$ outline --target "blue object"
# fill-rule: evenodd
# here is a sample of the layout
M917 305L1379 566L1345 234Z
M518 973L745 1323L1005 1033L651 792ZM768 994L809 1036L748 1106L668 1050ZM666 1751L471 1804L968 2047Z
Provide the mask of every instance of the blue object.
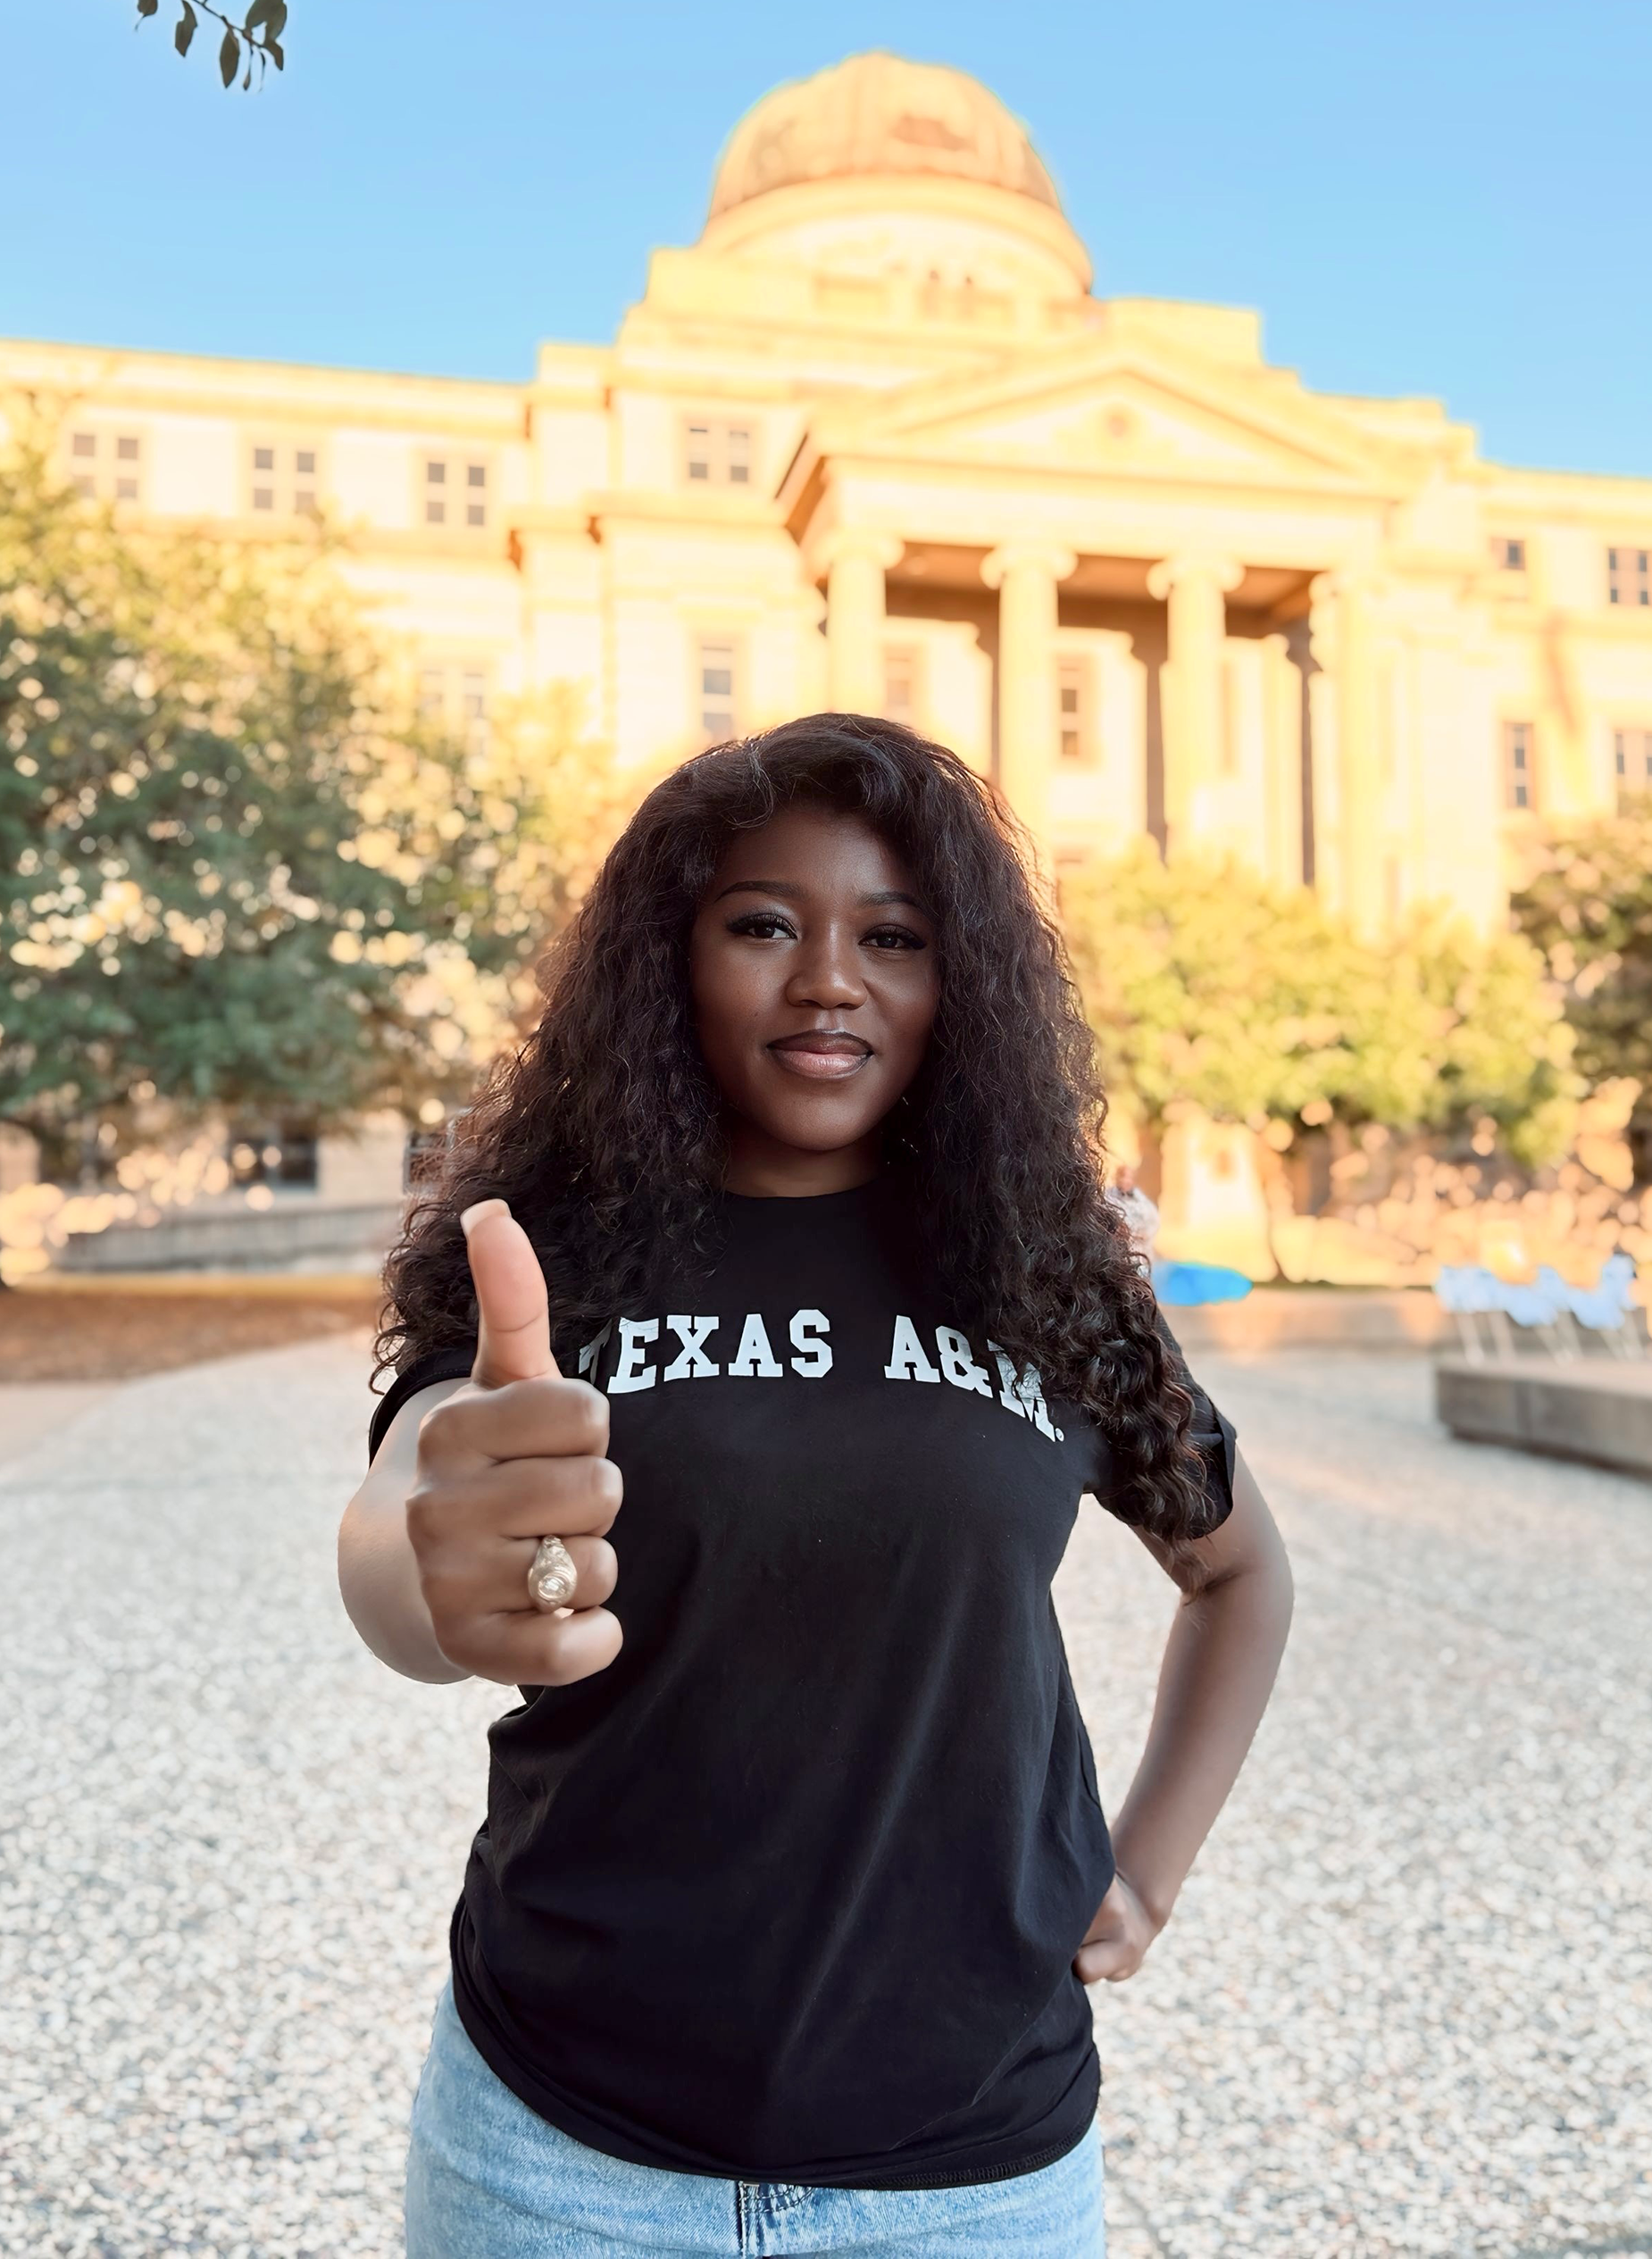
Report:
M1161 1305L1181 1307L1241 1300L1252 1291L1253 1282L1242 1273L1226 1267L1197 1263L1164 1261L1154 1263L1151 1274L1156 1296Z

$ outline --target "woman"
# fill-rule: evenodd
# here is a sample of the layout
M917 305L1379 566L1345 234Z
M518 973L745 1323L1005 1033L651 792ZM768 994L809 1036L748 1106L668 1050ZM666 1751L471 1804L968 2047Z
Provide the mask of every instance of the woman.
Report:
M635 815L548 967L543 1019L462 1124L441 1183L417 1208L388 1269L395 1379L373 1421L374 1463L341 1530L341 1588L362 1637L406 1676L519 1683L524 1701L494 1725L488 1806L453 1924L453 1968L414 2110L407 2213L412 2259L527 2259L527 2255L854 2251L1087 2259L1103 2248L1097 2066L1085 1983L1129 1977L1156 1936L1237 1773L1270 1689L1289 1612L1289 1572L1259 1494L1167 1338L1099 1171L1101 1101L1064 963L996 800L959 761L893 724L829 714L689 761ZM1147 1752L1110 1845L1049 1592L1085 1490L1131 1524L1183 1591Z

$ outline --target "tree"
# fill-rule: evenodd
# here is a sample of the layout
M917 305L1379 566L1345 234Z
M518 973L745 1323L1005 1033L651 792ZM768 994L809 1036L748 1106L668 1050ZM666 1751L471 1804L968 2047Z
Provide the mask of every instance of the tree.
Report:
M253 86L253 63L258 64L258 84L262 87L268 64L273 63L278 71L284 69L283 38L288 11L284 0L254 0L240 17L227 13L206 0L178 0L179 13L173 29L173 43L179 56L188 56L203 14L223 27L217 56L221 79L227 91L239 79L243 91ZM139 22L157 16L161 0L135 0Z
M1548 838L1527 882L1511 904L1515 928L1543 954L1549 972L1563 992L1567 1019L1576 1032L1578 1069L1592 1085L1628 1076L1641 1085L1627 1126L1638 1181L1652 1180L1652 796L1644 796L1619 813Z
M1452 1127L1489 1116L1515 1156L1533 1164L1564 1151L1573 1113L1569 1036L1535 950L1514 936L1481 944L1440 919L1421 918L1392 944L1364 946L1307 890L1277 890L1236 864L1162 863L1147 845L1114 863L1088 867L1063 882L1061 912L1110 1088L1154 1127L1175 1100L1191 1101L1218 1121L1376 1123L1400 1131Z
M201 534L141 534L69 495L49 477L47 449L30 446L0 471L0 1114L40 1139L49 1167L71 1172L154 1135L213 1118L296 1114L324 1129L372 1108L460 1097L521 1004L523 969L539 936L568 913L613 824L613 789L564 692L515 710L488 744L465 746L418 722L333 570L322 536L282 557Z

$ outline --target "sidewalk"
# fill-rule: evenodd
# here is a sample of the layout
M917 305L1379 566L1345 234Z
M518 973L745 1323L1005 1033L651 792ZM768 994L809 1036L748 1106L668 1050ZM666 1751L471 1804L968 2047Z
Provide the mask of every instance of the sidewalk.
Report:
M1096 1994L1114 2259L1598 2259L1652 2246L1652 2114L1645 2045L1651 1946L1652 1720L1644 1627L1652 1613L1652 1492L1629 1479L1450 1441L1431 1420L1425 1358L1299 1350L1271 1359L1196 1360L1280 1513L1299 1578L1298 1628L1253 1764L1141 1976ZM54 1400L63 1420L0 1468L0 1806L11 1827L0 1890L0 2251L142 2259L176 2250L233 2259L396 2259L405 2116L443 1965L446 1921L481 1804L486 1721L515 1700L506 1688L413 1687L377 1666L353 1638L332 1582L336 1517L363 1463L366 1354L358 1334L135 1380L95 1398ZM1140 1745L1172 1594L1133 1538L1087 1508L1057 1584L1063 1625L1110 1808Z

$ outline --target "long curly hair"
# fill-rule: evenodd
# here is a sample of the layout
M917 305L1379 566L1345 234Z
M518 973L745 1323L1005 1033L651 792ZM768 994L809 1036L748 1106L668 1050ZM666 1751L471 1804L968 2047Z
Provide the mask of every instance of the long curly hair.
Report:
M729 843L798 800L862 818L901 856L936 915L939 998L924 1071L884 1124L885 1167L902 1173L926 1248L955 1309L1094 1419L1112 1446L1131 1519L1172 1545L1206 1534L1213 1521L1200 1455L1188 1438L1193 1402L1117 1211L1100 1190L1105 1101L1059 933L1034 898L1022 836L993 791L952 753L890 721L835 713L803 719L693 757L650 791L613 846L576 917L541 963L542 1017L521 1047L497 1063L413 1207L388 1265L379 1369L470 1341L476 1320L459 1213L485 1197L505 1197L534 1240L548 1281L555 1338L564 1350L645 1297L665 1272L714 1261L726 1150L718 1094L702 1061L691 1021L688 971L688 932Z

